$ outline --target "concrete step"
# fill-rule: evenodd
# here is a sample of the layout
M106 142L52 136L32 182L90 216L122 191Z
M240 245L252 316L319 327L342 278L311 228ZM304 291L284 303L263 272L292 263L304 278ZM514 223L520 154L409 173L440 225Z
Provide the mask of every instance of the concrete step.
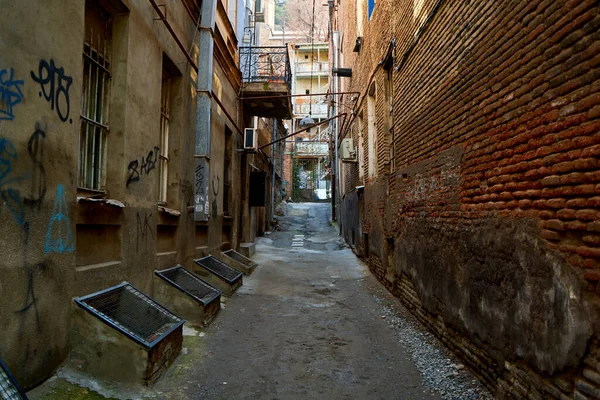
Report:
M251 257L255 254L256 248L256 247L254 243L241 243L239 247L239 252L246 257L250 258Z
M232 249L222 252L218 258L225 262L229 265L242 272L246 275L250 275L256 268L258 266L252 259L248 258Z

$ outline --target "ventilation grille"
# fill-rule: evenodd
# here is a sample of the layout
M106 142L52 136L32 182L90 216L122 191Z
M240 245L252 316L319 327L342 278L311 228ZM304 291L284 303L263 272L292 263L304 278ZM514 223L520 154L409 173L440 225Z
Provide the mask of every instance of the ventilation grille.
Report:
M229 283L233 283L242 276L242 273L238 271L212 256L208 256L203 258L194 260L197 264L203 267L214 274L220 277Z
M157 275L173 285L185 293L193 297L200 302L205 305L209 303L216 298L222 293L219 289L215 288L202 280L201 278L180 266L175 267L155 272Z
M251 267L255 265L257 265L252 260L239 253L232 249L225 251L224 254L233 259L245 265L250 268Z
M27 397L19 386L14 379L6 366L0 358L0 398L4 400L27 400Z
M76 303L102 320L146 347L151 348L171 332L186 322L172 313L138 290L127 282L123 283L105 290L75 299Z

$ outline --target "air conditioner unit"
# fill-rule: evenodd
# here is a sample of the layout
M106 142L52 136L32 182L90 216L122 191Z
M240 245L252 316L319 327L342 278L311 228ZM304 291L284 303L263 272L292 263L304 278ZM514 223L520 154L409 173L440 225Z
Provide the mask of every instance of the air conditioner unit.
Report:
M245 128L244 131L244 150L248 150L255 151L257 150L257 140L256 129L254 128Z
M353 139L351 138L346 138L342 140L341 147L341 158L342 162L355 162L357 161L357 157L356 150L353 144Z
M264 12L256 12L255 15L255 22L260 23L265 23L265 16Z

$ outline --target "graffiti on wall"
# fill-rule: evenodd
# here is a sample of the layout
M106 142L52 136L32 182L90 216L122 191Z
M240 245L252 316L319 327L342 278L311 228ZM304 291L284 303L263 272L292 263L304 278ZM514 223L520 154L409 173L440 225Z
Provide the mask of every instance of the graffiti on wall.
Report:
M6 208L10 210L15 220L19 225L23 225L24 221L24 213L19 191L12 186L14 184L26 179L26 176L14 176L13 172L13 168L16 163L18 156L16 149L12 142L6 138L0 138L0 195Z
M0 120L14 120L13 107L22 102L23 94L20 87L24 84L24 80L15 80L14 75L14 71L11 67L10 71L5 69L0 70Z
M194 221L206 221L208 218L209 199L208 168L208 161L204 158L195 158L194 181Z
M34 132L28 142L28 152L33 164L33 167L31 177L31 189L30 196L25 198L24 199L25 204L37 206L39 208L43 201L46 191L46 173L44 165L44 142L46 138L46 132L38 127L37 126Z
M68 213L68 209L65 198L63 185L59 184L57 188L57 193L47 231L44 251L46 254L53 253L70 253L74 251L74 241L69 217Z
M73 119L69 119L70 107L70 101L69 90L74 78L66 75L63 67L58 68L51 58L50 62L43 60L39 62L37 76L32 70L30 73L33 80L41 86L40 97L44 97L50 104L52 110L56 110L57 114L61 121L66 122L68 119L71 124Z
M136 251L139 251L140 247L140 241L144 246L144 250L147 251L148 247L148 239L150 238L154 239L154 233L150 221L152 217L152 213L144 212L143 218L138 211L137 213L136 234Z
M137 159L130 162L128 166L129 175L126 184L126 188L131 182L136 182L140 180L140 176L144 174L148 175L150 171L156 168L156 164L158 160L160 148L155 146L154 149L149 151L146 157L141 157L141 165Z

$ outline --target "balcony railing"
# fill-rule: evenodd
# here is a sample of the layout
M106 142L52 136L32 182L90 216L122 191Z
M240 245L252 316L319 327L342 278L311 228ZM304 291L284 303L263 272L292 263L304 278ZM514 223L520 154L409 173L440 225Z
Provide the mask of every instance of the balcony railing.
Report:
M300 141L295 143L295 152L296 156L325 156L329 155L329 147L328 143L318 142L302 142Z
M329 62L312 62L312 66L310 62L300 62L296 64L296 73L309 73L307 74L314 73L312 74L329 73Z
M311 114L313 116L322 116L324 117L328 115L328 104L312 104L312 108L310 104L294 104L294 114L298 116Z
M243 83L283 83L287 84L289 90L291 83L291 70L287 46L243 46L239 48L239 55L240 69L242 73Z

